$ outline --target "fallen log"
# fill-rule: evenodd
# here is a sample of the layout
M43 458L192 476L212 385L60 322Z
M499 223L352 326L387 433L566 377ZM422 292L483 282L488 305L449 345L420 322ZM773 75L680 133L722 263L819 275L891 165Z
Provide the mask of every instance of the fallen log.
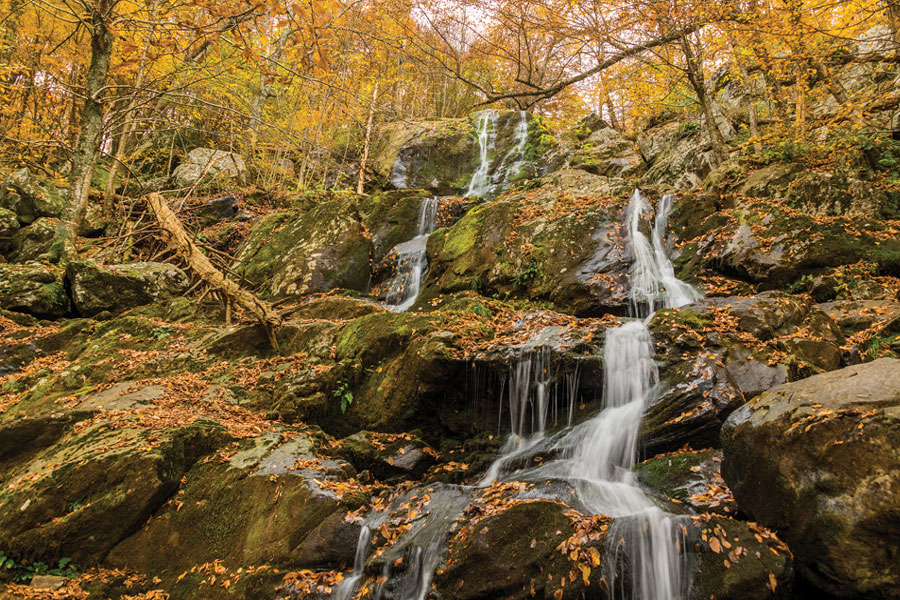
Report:
M160 226L165 242L187 265L203 281L226 298L226 305L235 305L242 308L252 314L264 328L271 344L274 349L278 349L276 333L282 323L282 319L269 303L263 301L228 278L214 266L188 235L175 213L170 209L161 195L153 192L144 199Z

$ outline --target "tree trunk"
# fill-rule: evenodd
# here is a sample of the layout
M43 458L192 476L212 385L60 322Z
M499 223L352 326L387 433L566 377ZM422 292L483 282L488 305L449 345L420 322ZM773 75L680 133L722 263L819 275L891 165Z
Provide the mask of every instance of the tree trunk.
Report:
M378 82L376 81L374 88L372 100L370 105L366 128L363 155L360 164L360 168L357 186L357 194L363 194L365 182L367 166L369 155L372 129L376 104L378 96Z
M48 258L55 263L76 255L74 240L86 209L89 190L95 163L100 152L102 139L104 107L102 96L108 75L114 39L109 29L110 13L118 0L99 0L91 7L91 58L86 81L86 98L82 112L78 140L72 161L72 167L69 178L69 199L51 245Z
M697 96L712 143L715 157L719 163L726 161L729 155L725 141L717 125L712 108L711 100L708 94L700 60L692 50L691 43L686 36L682 36L681 41L682 47L687 63L687 74L689 81Z
M137 121L134 115L144 78L148 60L148 56L151 40L149 36L145 41L139 61L138 70L135 78L134 89L122 118L123 124L123 130L118 139L113 160L110 165L104 192L103 207L103 216L108 222L113 218L116 176L125 156L130 139L136 129ZM156 13L160 0L154 0L149 13L151 20L155 21ZM155 30L155 25L150 32L151 38Z

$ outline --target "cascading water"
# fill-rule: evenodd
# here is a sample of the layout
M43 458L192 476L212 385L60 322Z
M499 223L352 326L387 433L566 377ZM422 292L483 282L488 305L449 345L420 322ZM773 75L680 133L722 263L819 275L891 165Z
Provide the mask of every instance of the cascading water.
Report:
M428 238L436 228L440 199L436 197L423 200L420 207L416 233L414 238L395 247L393 251L397 254L397 272L388 284L388 293L385 299L385 306L389 309L396 312L405 312L414 304L420 290L423 277L427 269L427 261L426 250Z
M647 323L656 308L681 306L701 297L697 291L677 279L664 245L664 232L673 197L667 196L660 201L650 239L641 231L641 224L649 219L649 205L637 189L627 207L628 240L633 256L630 294L636 319L606 331L603 408L595 417L554 438L547 438L549 375L546 354L522 353L511 367L507 390L512 433L503 450L479 485L487 486L513 467L526 465L537 448L559 457L538 467L516 471L516 478L537 481L564 480L575 490L578 501L586 510L616 518L607 536L608 544L604 576L609 585L611 597L635 600L678 600L688 597L690 582L682 519L661 510L635 482L632 469L637 459L641 415L657 393L658 378L653 345ZM431 501L434 512L392 553L405 558L409 568L393 577L388 560L375 599L388 597L400 600L426 600L434 571L440 563L450 526L469 502L474 490L461 486L447 486L441 491L442 497ZM354 590L363 568L356 564L348 586ZM577 383L570 383L569 425L571 420ZM628 565L628 583L620 580L623 563ZM344 600L344 587L340 587L333 597ZM361 534L360 546L369 546Z
M485 196L491 191L492 183L490 173L493 153L496 142L499 112L489 109L480 113L477 124L477 138L479 150L479 164L473 175L464 197L477 196Z
M525 158L525 153L528 140L529 128L528 113L525 111L520 111L520 118L513 133L513 137L515 144L505 156L494 177L495 183L499 185L501 191L509 186L515 179L519 177L526 163Z
M365 563L369 553L371 541L371 530L368 526L363 525L360 532L354 560L354 566L352 574L342 581L335 589L332 595L333 600L351 600L355 593L363 575Z

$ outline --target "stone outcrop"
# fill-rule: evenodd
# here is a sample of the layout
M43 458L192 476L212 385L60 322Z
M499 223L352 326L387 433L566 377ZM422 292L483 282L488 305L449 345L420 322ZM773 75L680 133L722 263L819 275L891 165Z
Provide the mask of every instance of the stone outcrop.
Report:
M900 588L895 556L900 543L900 520L896 511L900 503L900 478L896 466L900 460L900 360L886 358L772 388L730 416L721 433L724 452L723 475L742 510L760 522L781 532L796 557L801 574L816 587L843 598L890 597Z

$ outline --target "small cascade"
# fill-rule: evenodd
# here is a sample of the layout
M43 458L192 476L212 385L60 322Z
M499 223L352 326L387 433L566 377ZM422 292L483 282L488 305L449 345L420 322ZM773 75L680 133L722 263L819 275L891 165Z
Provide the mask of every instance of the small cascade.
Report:
M641 224L647 217L649 206L647 200L639 190L635 190L630 200L626 213L626 221L633 258L631 273L631 288L630 292L634 314L638 315L644 311L651 316L658 308L683 306L699 300L702 296L695 288L679 280L674 273L674 266L668 257L664 241L666 227L674 196L665 194L660 200L650 238L641 230Z
M529 128L528 113L525 111L520 111L520 118L513 133L513 137L515 144L505 156L500 166L497 170L494 176L494 181L499 187L499 191L506 189L521 173L522 169L526 165L525 156L525 152L528 140Z
M423 200L420 207L415 237L408 241L397 245L393 250L397 255L397 269L395 274L388 284L388 292L384 303L387 308L396 312L405 312L414 304L421 288L422 281L427 268L427 260L426 251L428 238L436 228L440 198L435 197Z
M362 526L358 540L354 561L354 566L352 574L342 581L334 590L332 596L333 600L351 600L355 594L363 574L365 563L370 550L371 538L371 530L367 525Z
M480 113L477 124L477 138L479 150L479 164L471 179L469 187L464 197L477 196L486 196L492 189L492 180L490 174L491 169L492 157L496 142L499 113L495 110L488 109Z

